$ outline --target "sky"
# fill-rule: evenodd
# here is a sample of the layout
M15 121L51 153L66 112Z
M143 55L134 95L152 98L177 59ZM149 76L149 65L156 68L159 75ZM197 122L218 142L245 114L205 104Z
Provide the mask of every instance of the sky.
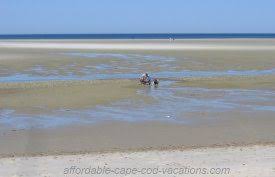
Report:
M35 34L94 33L275 33L275 0L0 0L0 34Z

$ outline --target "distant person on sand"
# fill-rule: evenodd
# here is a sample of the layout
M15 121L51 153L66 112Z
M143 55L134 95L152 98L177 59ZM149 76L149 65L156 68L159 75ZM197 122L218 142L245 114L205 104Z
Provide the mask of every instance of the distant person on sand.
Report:
M154 85L158 85L159 83L158 79L156 79L156 78L152 80L152 79L149 75L148 73L144 73L140 78L140 83L144 85L151 85L152 81L154 84Z

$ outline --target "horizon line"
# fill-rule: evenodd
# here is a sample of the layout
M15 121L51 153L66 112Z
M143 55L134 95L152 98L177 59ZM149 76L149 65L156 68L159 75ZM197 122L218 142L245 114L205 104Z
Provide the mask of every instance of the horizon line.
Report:
M208 33L199 33L185 32L187 33L175 32L176 33L172 32L162 32L160 33L22 33L0 34L1 35L133 35L140 34L144 35L161 34L275 34L275 32L241 32L226 32Z
M0 39L55 39L205 39L209 38L216 39L221 39L228 38L226 39L239 38L275 38L275 33L89 33L78 33L80 34L74 33L63 33L65 34L59 33L55 33L57 34L51 33L53 34L0 34Z

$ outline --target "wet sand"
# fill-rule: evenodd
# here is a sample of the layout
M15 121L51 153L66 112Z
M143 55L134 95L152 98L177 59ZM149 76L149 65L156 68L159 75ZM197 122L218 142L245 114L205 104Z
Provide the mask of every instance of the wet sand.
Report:
M274 119L275 113L274 91L275 39L231 39L229 40L177 40L173 43L161 40L144 41L140 40L104 41L83 40L37 41L0 41L0 122L0 156L20 156L62 154L72 154L84 152L94 152L159 149L168 149L233 145L240 146L252 144L275 143ZM152 75L161 78L161 83L158 88L149 88L138 85L136 78L141 73L149 70ZM61 124L48 127L36 126L47 124L55 119L62 118ZM18 126L23 122L31 126ZM77 118L70 123L71 115ZM103 117L102 121L93 121ZM87 110L92 112L83 114ZM10 111L15 112L6 114Z
M264 75L266 76L244 77L221 77L201 78L183 78L178 80L174 85L179 86L203 88L220 89L243 89L258 90L256 89L263 90L270 90L274 91L275 89L275 85L273 81L275 80L275 75Z
M149 40L145 41L141 40L104 41L84 40L79 41L71 40L61 40L57 41L53 40L47 41L48 40L30 41L26 40L18 41L10 41L6 42L0 41L0 53L1 69L0 76L3 76L20 72L29 74L50 75L64 75L72 73L79 75L85 74L85 69L92 70L94 66L102 64L109 66L107 70L94 69L95 73L140 73L146 71L154 72L166 70L174 71L189 70L207 71L230 70L261 70L274 68L275 64L275 39L229 40L181 40L174 42L179 45L190 45L199 46L201 43L207 46L205 48L196 50L186 49L170 50L166 49L150 50L132 50L125 48L121 48L121 50L114 50L111 48L107 50L85 49L74 49L66 48L66 44L74 45L78 43L82 44L101 44L110 43L112 47L119 43L125 46L132 44L137 44L141 46L153 45L158 43L174 46L169 41L159 40L153 41ZM65 46L65 49L52 47L46 48L30 48L22 44L27 43L33 46L38 46L35 44L58 44L58 46ZM248 48L256 46L253 50L246 50L238 47L233 50L226 50L232 46L238 46L240 45ZM95 57L91 57L92 54L110 54ZM45 70L45 72L37 72L37 66ZM11 47L4 47L7 42L15 45ZM140 55L130 59L128 55ZM218 46L223 46L221 50L214 48ZM21 44L23 48L18 48L16 44ZM213 47L210 51L208 46ZM70 55L72 54L81 54L79 55ZM118 56L122 55L123 59ZM162 56L161 60L157 59ZM16 64L20 61L20 65Z
M101 105L113 102L117 100L130 99L139 99L149 101L150 99L136 93L138 88L142 86L135 84L138 82L134 80L98 80L96 81L60 81L38 82L5 83L0 83L0 92L1 98L0 103L2 108L14 110L18 112L22 112L27 111L31 113L32 109L34 111L40 109L42 112L44 107L45 111L49 111L59 109L68 109L89 108L93 107L97 105Z
M88 153L109 152L134 151L138 151L160 149L178 149L219 146L223 147L230 146L244 146L254 144L263 144L274 143L275 139L274 125L275 121L272 113L245 114L241 112L233 112L229 115L222 115L219 121L202 121L204 123L187 125L168 122L151 121L136 123L112 121L97 123L96 124L76 125L55 128L43 129L11 129L7 127L1 128L1 134L0 151L2 157L11 156L26 156L47 155L70 154ZM203 113L196 113L193 117L199 116L204 117Z

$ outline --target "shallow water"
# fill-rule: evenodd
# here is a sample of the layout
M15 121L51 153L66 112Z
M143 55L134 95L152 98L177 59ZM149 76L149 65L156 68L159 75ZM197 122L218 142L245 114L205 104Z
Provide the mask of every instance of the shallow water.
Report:
M11 74L7 74L7 71L0 70L0 82L16 82L39 81L62 80L85 80L108 79L134 79L139 77L143 67L146 68L143 64L150 64L152 68L157 67L161 70L148 73L153 77L164 79L175 78L175 79L180 78L213 77L238 76L252 76L271 75L275 75L275 68L263 70L227 70L215 71L177 70L175 72L176 62L177 58L155 55L128 54L108 53L62 53L62 55L79 56L87 58L87 60L95 60L100 61L101 58L107 58L113 60L117 59L122 61L122 63L114 63L110 62L104 63L99 63L92 65L88 65L78 68L77 67L77 62L54 68L49 68L40 65L36 65L22 72L14 72ZM77 73L74 71L75 67L77 69ZM125 62L128 65L122 66ZM181 59L182 60L189 60L187 59Z
M218 113L230 113L232 111L250 112L261 111L270 112L275 114L275 106L273 101L275 100L275 93L271 91L256 90L224 89L206 89L200 88L178 87L172 86L173 81L164 81L157 87L145 87L138 90L138 94L150 96L155 100L152 104L134 100L124 100L113 103L109 105L98 105L97 107L89 109L71 110L57 110L46 114L38 115L17 114L15 110L0 110L0 123L9 126L17 128L48 128L73 124L83 124L114 120L135 122L144 121L166 121L187 124L195 124L204 121L214 121L218 118L212 116Z
M102 74L90 73L86 72L86 75L82 76L77 75L70 73L66 75L49 75L45 76L25 74L19 73L12 75L1 77L0 78L0 82L19 82L40 81L63 80L86 80L109 79L136 79L140 77L140 74L136 73L122 73ZM275 67L274 69L264 70L243 70L215 71L196 71L186 70L175 72L167 71L150 73L151 76L155 78L167 79L180 78L194 78L215 77L238 76L254 76L271 75L275 75Z
M67 53L64 55L70 55L87 57L87 59L112 58L126 61L133 67L127 72L122 72L123 66L117 66L118 70L105 73L115 67L111 64L101 63L91 66L87 65L81 69L81 76L72 71L76 64L67 65L63 67L50 70L40 65L36 65L22 73L10 74L0 77L0 82L20 82L39 81L62 80L86 80L109 79L137 79L141 74L133 71L138 71L138 67L143 66L138 62L145 63L151 62L155 65L160 66L161 71L149 73L153 77L161 78L161 84L157 87L143 87L138 90L138 94L147 96L153 98L154 102L150 104L135 100L121 100L108 105L99 105L95 108L74 110L55 110L46 114L33 115L27 114L19 114L14 110L0 109L0 124L17 128L46 128L76 124L82 124L113 120L132 121L130 122L143 121L150 121L154 120L174 122L186 124L192 124L204 121L209 121L217 119L216 114L222 115L223 113L228 115L232 112L239 111L250 114L256 112L270 112L275 115L275 92L264 90L219 89L192 88L173 85L175 81L170 81L167 79L194 78L235 76L233 77L248 76L275 75L275 68L266 70L239 70L217 71L197 71L193 70L171 71L175 65L175 58L153 55L127 54L99 53ZM65 74L60 75L59 70L65 70Z

